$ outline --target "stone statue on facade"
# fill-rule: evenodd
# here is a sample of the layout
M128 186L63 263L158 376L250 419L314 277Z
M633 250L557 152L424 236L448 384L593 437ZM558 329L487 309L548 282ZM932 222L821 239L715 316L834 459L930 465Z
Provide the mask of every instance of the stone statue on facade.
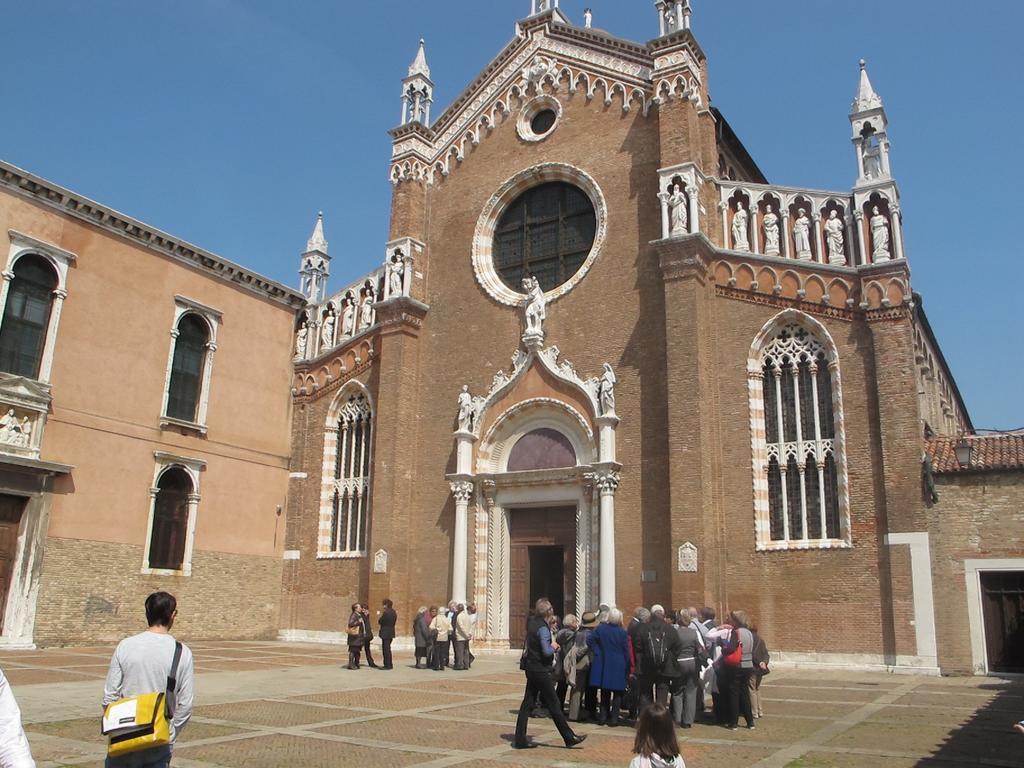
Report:
M767 208L763 217L763 226L765 242L765 254L777 256L780 254L780 241L779 218L770 208Z
M829 262L834 264L845 262L844 244L845 239L844 234L844 223L838 216L838 212L833 209L830 213L828 218L824 226L828 248L828 254Z
M356 300L352 291L348 291L342 303L342 320L341 327L342 335L347 338L355 335L356 329Z
M601 414L606 415L615 414L615 397L614 388L617 383L617 378L610 364L604 363L604 372L600 378L598 390Z
M388 265L389 293L390 297L394 297L403 295L405 266L400 253L396 253L392 257Z
M742 202L737 201L732 223L733 246L734 250L749 251L748 223L749 217L749 213L745 210Z
M546 318L546 297L537 279L531 275L522 280L522 285L528 296L526 303L525 314L526 324L525 335L542 338L544 334L543 325Z
M13 409L9 409L7 413L0 420L0 443L18 447L28 447L32 427L29 418L25 416L20 422Z
M306 359L308 346L308 335L309 331L305 316L300 321L299 327L296 333L295 356L296 360Z
M373 322L373 305L376 300L375 289L371 286L367 286L364 291L364 297L360 309L359 329L364 329L370 327Z
M810 227L811 223L804 208L799 208L798 215L793 227L793 234L796 253L797 258L803 260L810 260L812 256L810 234Z
M463 432L471 432L474 425L474 419L476 410L473 398L470 394L468 385L464 385L458 397L458 413L457 417L458 425L458 431Z
M890 236L887 218L881 214L878 207L874 205L870 222L873 249L872 256L872 260L877 262L890 260L891 256L889 249Z
M877 140L870 136L863 138L863 162L865 178L869 180L883 177L881 157L881 148Z
M327 310L322 320L320 340L322 350L326 350L334 347L336 322L337 319L333 305L329 303Z
M675 184L671 195L668 202L671 207L671 219L670 236L676 236L683 235L689 232L688 220L687 199L679 184Z

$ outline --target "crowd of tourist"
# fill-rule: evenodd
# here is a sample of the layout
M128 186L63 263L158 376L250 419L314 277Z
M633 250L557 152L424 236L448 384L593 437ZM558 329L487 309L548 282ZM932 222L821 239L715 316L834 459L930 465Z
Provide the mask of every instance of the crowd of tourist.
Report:
M636 750L644 765L681 765L673 728L671 740L663 734L665 722L689 729L699 718L735 730L742 716L746 728L755 729L755 720L763 715L760 688L763 677L769 673L769 652L752 621L743 610L734 610L719 624L713 608L667 610L661 605L637 608L627 623L619 609L602 605L598 611L566 616L560 621L547 600L538 600L528 626L521 665L527 676L527 686L518 719L514 747L522 749L534 746L526 737L527 718L551 716L568 747L579 742L568 721L587 722L614 727L628 719L637 723Z

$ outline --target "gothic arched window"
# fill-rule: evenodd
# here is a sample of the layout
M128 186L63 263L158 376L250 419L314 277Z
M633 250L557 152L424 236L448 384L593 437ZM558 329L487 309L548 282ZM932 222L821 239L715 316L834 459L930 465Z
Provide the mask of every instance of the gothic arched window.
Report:
M210 330L206 320L193 313L185 313L178 322L167 396L166 416L178 420L192 423L196 422L208 346L210 339Z
M828 340L810 331L796 317L775 323L761 340L761 347L752 355L750 367L756 527L758 548L831 547L850 545L838 360Z
M151 534L147 567L151 569L177 571L182 570L185 559L188 530L190 501L194 491L192 480L184 469L175 466L164 471L158 478L154 502Z
M38 378L48 329L55 290L58 284L58 277L54 269L46 259L35 254L28 254L18 259L14 266L0 328L0 370L10 373L31 378Z
M331 492L330 523L330 537L326 549L321 546L321 554L365 554L371 506L371 485L372 411L366 395L361 392L353 392L342 402L337 423L333 478ZM332 437L330 430L327 439Z
M508 471L519 471L573 467L577 464L576 452L569 439L559 431L548 428L541 428L523 435L515 444L510 453L507 466Z

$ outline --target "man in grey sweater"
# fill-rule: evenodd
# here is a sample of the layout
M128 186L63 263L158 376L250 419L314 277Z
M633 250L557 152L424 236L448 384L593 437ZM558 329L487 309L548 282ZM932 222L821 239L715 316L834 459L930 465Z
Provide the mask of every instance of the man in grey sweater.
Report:
M177 613L175 597L166 592L155 592L148 597L145 603L148 630L121 641L114 652L106 680L103 701L103 707L121 698L165 690L175 654L176 640L170 633ZM170 731L171 744L107 759L105 768L165 768L170 765L174 741L190 718L192 712L194 671L192 652L183 644L176 675L177 684L173 694L174 705Z

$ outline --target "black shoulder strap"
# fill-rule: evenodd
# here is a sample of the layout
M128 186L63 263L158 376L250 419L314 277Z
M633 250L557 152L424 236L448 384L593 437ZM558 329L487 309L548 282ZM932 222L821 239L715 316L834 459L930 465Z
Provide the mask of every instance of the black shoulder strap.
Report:
M166 711L169 719L174 713L176 702L176 698L175 693L177 685L177 673L183 647L181 641L176 641L174 654L171 667L166 684Z

